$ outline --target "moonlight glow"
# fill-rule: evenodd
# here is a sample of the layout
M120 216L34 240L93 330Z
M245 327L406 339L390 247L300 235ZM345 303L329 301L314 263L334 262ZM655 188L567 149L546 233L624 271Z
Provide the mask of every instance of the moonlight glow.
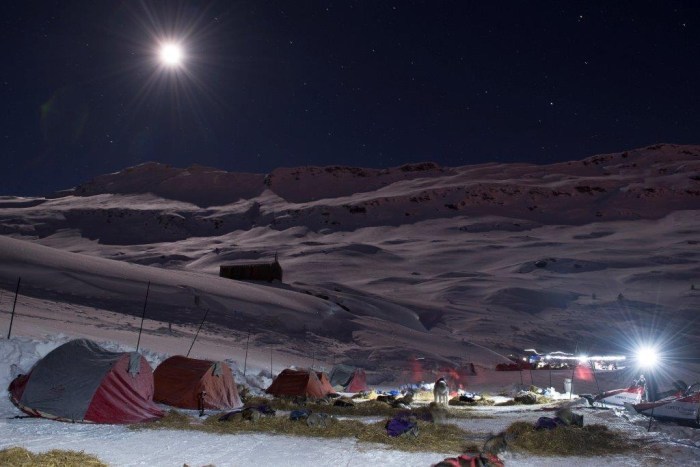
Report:
M160 50L160 58L162 62L167 66L174 67L179 66L182 62L183 54L182 49L179 45L171 43L163 44Z

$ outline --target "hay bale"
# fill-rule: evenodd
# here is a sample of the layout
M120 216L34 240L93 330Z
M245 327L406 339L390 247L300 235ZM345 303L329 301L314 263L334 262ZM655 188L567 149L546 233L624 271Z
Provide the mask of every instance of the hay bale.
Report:
M595 456L600 455L620 453L641 448L641 441L630 439L622 433L611 430L602 425L589 425L585 427L573 426L562 426L549 430L536 430L532 424L524 422L516 422L506 429L506 435L509 440L509 446L515 449L541 455Z
M468 446L466 440L473 435L452 424L437 425L419 420L417 421L419 436L404 436L392 437L387 435L385 427L386 421L375 424L366 425L362 431L357 434L358 441L365 442L381 443L387 445L392 449L411 452L463 452Z
M35 454L24 448L18 447L12 447L0 451L0 465L7 466L27 466L50 467L107 467L107 464L103 463L96 456L86 454L82 451L58 450L52 450L45 453Z
M195 419L173 411L164 417L165 423L145 423L136 425L136 429L170 429L189 430L220 434L258 433L281 434L306 438L311 437L332 439L345 438L356 438L360 443L369 442L381 443L392 449L411 452L464 452L468 441L472 442L479 437L449 423L443 424L436 424L424 421L417 417L420 433L419 437L401 437L393 438L387 435L384 421L368 424L358 420L341 420L331 417L325 418L325 426L318 424L312 426L280 416L262 417L255 423L240 422L223 423L218 420L224 413L211 415L201 423L195 423ZM387 404L372 402L390 409L394 415L396 410L390 408ZM361 406L370 402L357 405Z

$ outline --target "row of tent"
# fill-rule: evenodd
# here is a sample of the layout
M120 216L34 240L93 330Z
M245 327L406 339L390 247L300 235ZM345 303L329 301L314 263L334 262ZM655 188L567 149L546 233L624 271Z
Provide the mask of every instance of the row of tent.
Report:
M226 363L175 356L165 359L154 372L143 356L136 352L112 352L87 339L77 339L59 346L37 362L28 374L20 375L11 382L8 390L11 401L28 415L72 422L105 423L135 423L159 419L165 414L156 403L189 409L212 409L219 410L236 409L243 406L230 368ZM307 370L286 369L276 377L266 392L276 396L301 396L320 398L335 391L330 382L334 381L344 390L351 392L366 390L364 371L340 365L331 374L330 380L324 373Z

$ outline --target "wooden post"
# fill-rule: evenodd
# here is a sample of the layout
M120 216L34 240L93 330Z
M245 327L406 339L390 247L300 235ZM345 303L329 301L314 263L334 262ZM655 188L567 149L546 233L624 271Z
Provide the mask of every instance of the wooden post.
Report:
M250 329L249 329L247 338L245 354L244 365L244 372L243 374L245 378L247 366L247 362L249 346L250 335L251 333Z
M595 367L595 364L592 360L591 362L591 366L595 382L596 382L596 384L598 392L599 393L601 392L597 378Z
M573 367L571 380L570 395L570 400L572 399L574 387L575 371L577 366L577 362Z
M10 324L9 326L7 338L9 340L11 336L11 332L15 313L15 309L17 301L19 288L20 287L21 277L18 277L18 280L16 288L15 296L12 309L11 316Z
M570 394L570 400L572 399L573 395L574 388L575 372L576 368L578 365L578 360L575 358L575 362L573 366L571 381ZM574 354L574 358L578 353L578 341L576 341L576 344Z
M137 343L136 350L136 352L138 352L140 344L140 340L144 321L147 303L149 293L150 289L150 282L149 280L147 287L147 289L144 303L143 307L141 324L140 325Z

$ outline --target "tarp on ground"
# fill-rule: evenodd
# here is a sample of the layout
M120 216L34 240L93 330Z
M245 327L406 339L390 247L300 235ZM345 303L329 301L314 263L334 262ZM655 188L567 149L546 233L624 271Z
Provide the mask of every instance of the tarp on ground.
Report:
M304 396L312 398L321 398L335 391L333 389L325 373L305 369L301 370L285 369L275 378L271 385L267 388L266 392L276 396Z
M342 364L336 364L333 368L330 374L330 384L334 387L341 386L345 392L358 392L367 391L368 389L366 382L366 375L363 369L348 365Z
M136 423L161 418L164 414L153 401L154 386L152 369L144 357L135 352L112 352L87 339L78 339L59 346L37 362L27 375L21 375L12 381L8 389L11 401L24 412L34 416L73 422L110 423Z
M191 409L235 409L243 406L237 390L233 375L229 366L225 362L195 359L182 356L173 356L163 361L156 369L154 373L155 388L154 401L177 407Z

